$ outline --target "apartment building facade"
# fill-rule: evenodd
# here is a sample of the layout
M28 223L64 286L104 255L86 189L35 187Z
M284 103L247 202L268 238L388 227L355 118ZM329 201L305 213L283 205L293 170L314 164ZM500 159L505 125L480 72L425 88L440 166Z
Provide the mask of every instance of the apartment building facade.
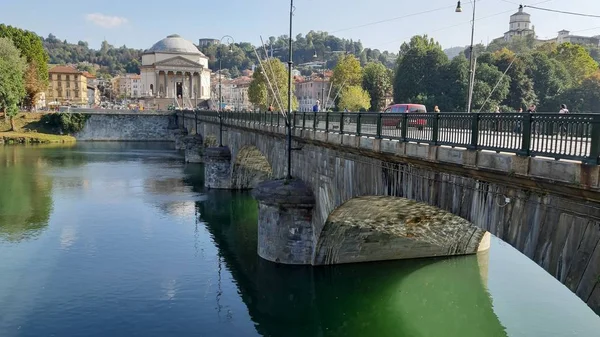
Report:
M87 78L84 72L79 71L75 68L68 66L55 66L49 70L49 85L45 95L47 104L58 105L87 106L88 104L88 97Z

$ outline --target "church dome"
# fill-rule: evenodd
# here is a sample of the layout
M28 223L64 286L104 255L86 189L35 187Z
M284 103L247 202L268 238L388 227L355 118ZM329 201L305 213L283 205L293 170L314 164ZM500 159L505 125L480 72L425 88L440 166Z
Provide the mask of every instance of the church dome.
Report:
M195 54L204 56L193 43L184 39L180 36L176 34L172 34L154 44L151 48L146 51L146 53L174 53L191 54Z

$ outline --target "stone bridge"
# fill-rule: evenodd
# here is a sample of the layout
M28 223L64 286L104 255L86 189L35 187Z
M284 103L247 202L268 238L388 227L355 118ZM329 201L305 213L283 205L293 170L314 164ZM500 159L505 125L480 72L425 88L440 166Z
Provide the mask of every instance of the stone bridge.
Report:
M254 194L259 202L259 256L272 261L293 264L328 264L443 255L471 254L486 248L485 241L487 231L507 242L537 263L574 292L596 311L600 312L600 205L598 166L502 153L437 146L333 132L293 128L291 165L293 180L284 180L287 162L284 124L266 123L237 119L226 119L223 124L223 147L198 147L205 161L205 183L207 187L221 189L255 189ZM220 134L219 120L213 115L189 112L179 116L178 123L201 144L203 139L218 139Z

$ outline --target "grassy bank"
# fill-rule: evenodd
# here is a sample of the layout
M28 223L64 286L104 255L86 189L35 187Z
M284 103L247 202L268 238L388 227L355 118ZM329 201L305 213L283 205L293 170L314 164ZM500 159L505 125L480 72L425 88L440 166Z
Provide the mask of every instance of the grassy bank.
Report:
M2 116L0 119L0 143L7 144L34 144L57 143L68 143L75 142L75 138L71 136L58 135L40 121L44 113L20 113L14 118L15 130L10 132L11 127L10 122Z

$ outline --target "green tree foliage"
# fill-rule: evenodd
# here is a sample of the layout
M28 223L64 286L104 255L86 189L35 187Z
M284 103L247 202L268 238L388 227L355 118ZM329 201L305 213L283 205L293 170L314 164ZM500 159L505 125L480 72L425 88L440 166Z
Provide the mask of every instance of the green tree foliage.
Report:
M506 76L502 78L503 73L496 67L490 64L483 63L477 66L475 74L476 79L474 83L473 98L472 107L474 112L485 112L494 111L497 106L506 99L509 92L510 78ZM497 87L498 80L500 81ZM497 88L493 90L495 86Z
M439 77L448 62L448 58L441 48L440 44L425 36L414 36L409 43L403 43L400 50L394 82L394 101L397 103L421 103L429 105L435 105L436 96L441 94L444 90L443 86L446 85L439 80Z
M342 55L337 64L333 70L333 75L331 79L332 84L334 92L340 92L347 87L352 86L358 86L362 85L362 77L363 75L361 66L359 60L353 55Z
M80 113L59 112L57 113L47 114L42 117L41 122L51 128L52 128L58 132L63 132L69 134L73 134L81 131L84 127L89 115L85 115Z
M359 86L354 85L352 86L348 86L343 89L340 95L339 103L338 105L341 110L347 109L349 111L357 112L360 111L367 111L370 107L371 103L371 98L368 92Z
M508 70L506 74L511 80L509 83L510 86L506 97L503 101L503 105L516 109L538 103L534 88L533 78L527 74L527 70L532 67L530 59L527 54L522 55L518 55L507 49L503 49L492 54L493 64L502 72Z
M314 56L316 52L319 61L325 61L327 69L333 69L339 60L339 53L345 53L352 54L364 65L369 62L379 61L389 68L393 67L396 55L387 51L382 52L377 49L363 48L361 42L339 38L324 32L311 31L305 35L299 33L293 40L293 60L296 68L309 75L313 70L302 65L315 61ZM209 68L218 70L220 54L222 68L231 70L233 75L237 74L234 68L238 70L248 69L257 64L255 46L246 42L236 43L231 46L224 44L201 46L199 50L209 57ZM270 37L265 43L265 47L259 45L257 51L261 58L265 58L265 48L268 55L278 59L285 63L288 61L288 36L284 35L277 37Z
M434 106L436 105L443 111L449 112L454 111L465 111L467 99L468 75L469 64L463 53L459 55L455 57L441 69L438 79L441 82L439 87L440 91L435 98Z
M385 97L391 90L391 81L389 72L384 65L378 62L372 62L367 64L363 70L363 80L362 87L368 92L371 99L370 104L370 111L382 111L385 107Z
M538 106L539 111L553 111L559 104L559 95L568 87L570 82L568 73L564 65L557 60L549 57L546 53L539 51L534 51L531 55L531 67L528 68L527 75L534 80L534 90L539 103Z
M28 69L23 74L25 80L26 96L26 105L34 105L40 93L47 89L48 81L48 55L44 49L40 37L34 33L14 27L0 24L0 37L4 37L10 39L20 52L20 55L26 59Z
M598 68L598 64L593 58L595 47L584 47L579 45L547 43L534 47L534 37L525 37L506 42L498 40L488 46L487 51L481 46L476 46L477 63L472 106L474 111L486 111L493 110L497 104L510 112L533 103L538 105L538 111L555 111L559 105L563 103L571 106L575 109L596 110L600 113L600 107L596 106L593 91L583 86L595 88ZM440 45L424 36L414 36L409 43L404 43L400 49L394 81L394 99L396 103L421 103L427 105L430 110L437 104L442 111L466 111L466 103L469 67L468 50L449 61L442 55Z
M288 72L284 64L277 59L271 59L262 63L263 67L254 72L253 77L248 90L248 96L250 101L257 107L264 111L271 105L277 110L280 110L280 106L274 98L277 97L282 109L287 111L288 76ZM298 106L297 98L292 93L292 110L296 110ZM275 96L269 85L269 81L276 94ZM294 92L294 84L292 81L292 92ZM267 102L267 96L269 99Z
M14 131L13 118L18 112L18 105L26 95L24 76L27 66L25 58L20 56L20 52L9 38L0 38L0 108L11 121L11 127Z
M583 46L569 43L564 43L555 47L557 49L552 50L550 54L551 57L557 60L564 65L574 84L579 84L586 78L595 73L598 69L598 65Z
M111 45L106 40L102 44L100 50L91 49L86 42L80 41L76 44L69 43L57 39L54 35L50 34L47 38L43 39L43 47L47 50L49 57L49 63L54 64L74 64L85 63L94 64L100 66L99 72L114 75L127 72L134 73L139 73L139 66L141 63L142 50L128 48L124 46L117 48Z
M558 100L554 110L558 110L561 103L566 103L571 110L572 111L592 113L600 113L600 71L596 71L595 73L589 76L582 81L581 85L576 86L566 90L561 96L559 104Z

